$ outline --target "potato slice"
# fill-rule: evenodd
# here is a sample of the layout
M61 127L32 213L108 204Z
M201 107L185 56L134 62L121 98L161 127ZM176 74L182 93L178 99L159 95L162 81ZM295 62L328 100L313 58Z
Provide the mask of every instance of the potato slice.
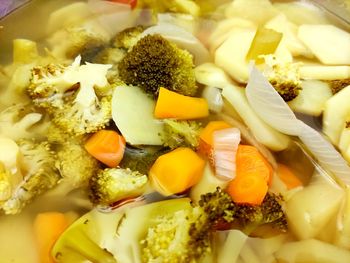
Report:
M222 94L226 100L230 103L250 129L258 141L273 150L278 151L286 149L288 146L290 141L289 137L277 131L268 125L262 120L260 119L250 106L246 97L244 89L237 86L231 85L227 85L223 90Z
M286 15L289 20L297 25L308 24L329 24L329 20L325 17L325 12L314 5L310 4L305 1L297 1L289 2L287 3L283 3L277 2L273 4L276 9Z
M350 105L349 101L350 95L350 86L346 87L337 93L333 96L326 102L323 117L323 131L329 138L333 144L338 145L340 138L341 133L344 126L350 115Z
M163 123L155 118L153 114L155 106L155 101L140 89L140 88L132 86L119 86L115 88L112 100L112 116L115 123L127 142L133 145L161 145L162 141L160 135L163 131Z
M293 100L288 103L292 110L298 112L307 114L317 116L321 115L325 107L325 102L333 96L332 92L328 84L324 82L316 80L307 80L302 82L302 89L297 97Z
M280 262L292 262L296 263L300 262L316 262L339 263L350 262L350 251L337 247L331 244L327 243L314 239L309 239L307 240L287 243L281 246L281 248L277 251L275 255L279 263Z
M340 206L342 198L344 197L344 191L340 188L320 175L316 174L312 177L312 181L308 186L297 192L286 202L285 210L288 220L289 227L298 238L303 239L313 238L319 234L328 223L335 215Z
M299 40L297 36L298 26L290 22L284 14L280 14L268 21L265 25L266 28L272 29L278 32L283 33L282 44L283 42L292 54L294 56L303 56L311 58L313 57L313 55L307 47Z
M314 64L310 65L306 64L300 67L300 77L303 79L307 79L328 80L334 80L345 79L350 78L350 66L326 66L319 64Z
M251 45L253 39L255 35L255 29L245 28L236 28L231 31L230 35L224 43L216 50L215 55L215 64L222 68L232 77L239 82L247 82L248 78L248 63L246 60L246 56Z
M335 26L331 25L300 25L298 32L298 37L311 51L322 63L329 65L346 65L350 64L350 33L347 32Z
M238 17L247 19L253 22L257 25L263 25L267 21L276 15L277 15L278 11L277 9L273 7L273 6L269 0L234 0L227 8L225 14L229 18L234 17Z
M350 163L350 128L346 127L346 125L344 125L344 127L341 133L339 142L338 147L340 150L344 158Z

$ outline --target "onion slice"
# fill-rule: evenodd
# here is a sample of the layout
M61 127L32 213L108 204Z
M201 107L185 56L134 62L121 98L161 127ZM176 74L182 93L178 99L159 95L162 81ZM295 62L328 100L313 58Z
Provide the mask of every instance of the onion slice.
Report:
M333 146L330 142L325 139L322 135L312 128L296 118L296 117L289 107L279 95L269 82L257 68L253 67L252 68L248 84L246 89L246 93L249 103L253 109L264 121L277 130L283 133L299 137L301 140L319 162L321 166L332 174L339 180L347 185L350 185L350 168L347 163L340 154Z
M241 139L240 130L236 128L229 128L227 129L219 130L214 132L213 136L213 140L214 144L213 148L215 167L216 176L221 179L226 180L231 180L235 178L236 172L236 155L239 143Z

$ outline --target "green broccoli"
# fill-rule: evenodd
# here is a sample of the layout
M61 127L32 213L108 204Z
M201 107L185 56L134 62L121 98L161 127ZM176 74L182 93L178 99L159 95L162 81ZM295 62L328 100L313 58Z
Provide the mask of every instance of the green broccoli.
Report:
M130 168L131 170L140 172L142 174L148 174L151 167L156 160L160 155L164 154L170 150L162 147L148 146L144 146L140 148L134 148L127 144L124 153L123 158L119 165L122 168Z
M160 136L162 137L163 145L172 149L182 146L185 147L189 147L194 149L198 147L199 141L199 136L201 129L201 123L194 121L181 121L168 119L164 119L164 133Z
M141 34L144 30L144 26L138 26L134 27L128 28L118 33L112 41L112 46L116 47L117 48L122 48L128 50L134 46L138 41L140 38Z
M150 262L175 262L180 263L197 262L198 259L206 253L210 252L210 233L208 230L207 217L199 207L195 207L195 208L179 210L173 213L152 217L153 226L149 227L146 236L141 240L142 254L141 260L145 263Z
M55 167L55 163L56 157L47 142L38 143L32 140L20 140L18 144L22 158L23 173L24 177L22 181L16 187L12 193L11 197L4 202L1 207L4 210L5 214L17 214L29 203L36 197L57 185L61 177Z
M282 231L286 231L287 227L287 221L281 205L283 198L279 195L268 193L267 194L261 205L256 206L245 204L240 204L234 203L229 195L218 187L215 192L202 195L200 200L199 205L207 214L214 229L227 228L231 228L234 223L238 224L242 231L249 235L251 234L260 226L268 224L272 227L278 228Z
M91 177L90 182L90 197L91 201L95 204L105 205L109 205L121 200L129 198L135 197L142 194L148 181L147 176L135 171L129 169L115 168L108 168L98 172L96 175Z
M350 85L350 78L345 79L335 80L329 81L331 88L333 94L335 94L344 88Z
M296 63L284 62L279 61L272 55L268 55L264 57L265 63L269 66L269 70L265 70L265 74L271 84L285 101L287 102L292 100L298 96L301 89L302 89L299 69L300 67L300 63Z
M197 93L197 89L194 72L193 56L188 52L179 48L175 45L156 33L155 35L148 35L140 39L125 56L118 65L119 75L121 79L127 84L138 86L142 88L148 93L157 96L160 87L164 87L170 90L186 95L193 96Z

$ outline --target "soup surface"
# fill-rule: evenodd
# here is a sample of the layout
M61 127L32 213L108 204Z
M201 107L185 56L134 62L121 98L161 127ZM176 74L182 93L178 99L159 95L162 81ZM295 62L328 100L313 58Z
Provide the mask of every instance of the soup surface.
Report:
M130 0L49 1L35 0L1 20L0 51L0 263L71 262L167 262L171 263L194 262L350 262L350 212L349 207L350 163L350 42L349 23L306 1L234 0L180 0L176 1Z

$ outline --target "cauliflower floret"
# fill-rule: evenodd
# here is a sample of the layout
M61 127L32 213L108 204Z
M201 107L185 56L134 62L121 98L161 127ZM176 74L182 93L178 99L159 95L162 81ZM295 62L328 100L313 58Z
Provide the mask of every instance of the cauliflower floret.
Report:
M50 146L47 142L38 143L33 140L20 140L18 143L21 159L20 167L23 175L23 179L15 188L11 193L11 197L4 202L1 206L5 213L6 214L17 214L28 204L36 197L42 194L56 185L60 181L60 176L54 164L56 159L55 154L51 151Z
M135 197L143 193L148 180L147 176L135 171L129 169L115 168L111 168L109 169L101 170L97 175L92 177L90 181L90 186L91 192L90 196L92 202L96 204L109 205L114 203L120 200L128 198Z
M46 131L47 127L47 123L44 119L43 114L34 111L33 107L27 104L18 104L7 108L0 113L0 134L16 141L20 139L38 138L42 136Z

